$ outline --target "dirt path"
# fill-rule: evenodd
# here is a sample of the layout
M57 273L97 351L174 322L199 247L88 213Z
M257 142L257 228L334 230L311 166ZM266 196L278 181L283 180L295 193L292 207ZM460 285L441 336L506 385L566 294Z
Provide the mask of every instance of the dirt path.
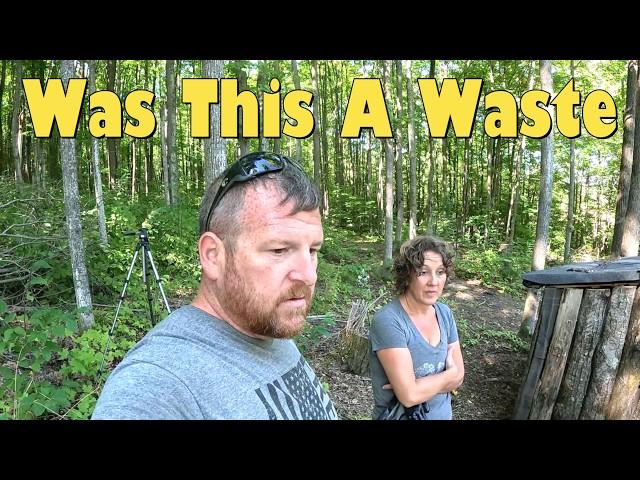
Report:
M507 419L511 417L527 358L526 346L517 336L522 308L522 301L470 280L454 280L446 287L443 299L453 310L462 341L462 347L465 364L465 380L453 402L454 419ZM349 373L345 368L337 350L339 330L345 323L338 323L332 333L305 352L306 358L316 371L321 381L326 384L340 416L344 419L368 419L373 405L370 378Z

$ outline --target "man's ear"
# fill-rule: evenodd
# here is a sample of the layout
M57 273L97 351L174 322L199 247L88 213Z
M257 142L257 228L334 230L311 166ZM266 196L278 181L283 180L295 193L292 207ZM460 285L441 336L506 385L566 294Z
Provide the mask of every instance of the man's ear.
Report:
M221 277L224 270L225 258L225 249L223 241L213 232L207 231L201 235L198 244L199 257L202 270L202 274L210 280L214 281Z

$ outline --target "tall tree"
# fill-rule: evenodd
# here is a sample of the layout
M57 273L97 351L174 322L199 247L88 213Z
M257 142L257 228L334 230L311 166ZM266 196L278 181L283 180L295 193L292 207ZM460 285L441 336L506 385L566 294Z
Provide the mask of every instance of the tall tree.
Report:
M60 143L63 178L63 186L66 222L69 244L76 300L77 305L80 310L80 330L84 331L92 326L94 321L91 296L85 260L81 220L77 171L76 146L76 138L61 138ZM62 60L61 65L61 76L66 89L69 80L75 73L75 60Z
M166 101L167 129L166 133L167 155L167 163L169 172L168 187L169 191L170 205L174 206L179 203L178 191L179 187L179 175L178 164L176 154L176 60L166 60L166 75L167 97Z
M568 204L567 221L565 233L564 261L565 265L571 261L571 243L574 224L575 192L575 177L576 173L575 164L575 140L573 137L570 141L570 177L568 197ZM575 72L573 59L570 62L570 78L574 78Z
M401 245L404 219L403 175L402 177L403 158L402 154L403 146L402 126L403 112L402 102L403 72L402 66L400 60L395 60L396 82L396 97L395 148L396 187L396 224L395 241L398 246ZM392 115L392 125L393 123L393 113Z
M247 155L248 151L248 139L244 136L243 119L243 115L239 115L240 129L240 134L238 140L239 148L240 152L239 153L240 157ZM247 76L246 72L244 68L240 67L238 71L238 85L239 93L248 89L247 80Z
M321 160L320 143L320 129L316 127L312 135L313 137L313 173L314 182L320 193L322 198L324 198L321 182L321 173L320 164ZM312 86L314 94L317 98L319 96L318 75L318 64L317 60L313 60L311 65L312 81ZM314 118L318 118L318 102L312 102L312 112ZM321 202L321 211L324 215L325 209L324 202Z
M100 161L100 151L97 137L91 136L91 153L93 161L93 166L96 206L98 214L98 223L100 238L100 243L105 246L108 244L108 240L106 228L106 221L102 189L102 185ZM89 61L89 92L92 93L96 91L96 61Z
M553 130L541 141L541 165L540 188L537 217L536 236L532 264L532 270L543 270L546 262L546 251L548 246L549 228L552 194L553 162ZM535 314L538 308L538 297L536 289L528 289L520 332L521 336L528 337L532 334L535 325ZM540 60L540 76L542 90L548 92L553 99L553 81L551 71L551 60ZM552 105L550 103L546 108L551 118L554 118Z
M210 127L209 136L204 139L204 168L205 188L207 188L220 173L225 169L227 163L226 156L226 146L225 139L221 137L220 116L220 108L219 103L215 103L211 107ZM224 60L203 60L203 71L204 77L220 79L224 76Z
M22 134L22 124L21 120L22 108L21 96L22 88L22 76L23 64L22 60L17 60L15 66L15 80L13 100L12 119L11 125L12 145L12 154L14 162L16 189L20 189L23 183L22 168L22 145L23 141Z
M294 87L296 90L300 90L300 80L298 71L297 60L291 60L291 65ZM298 138L296 140L296 157L297 161L302 162L302 141Z
M626 103L623 118L623 139L618 188L616 202L616 211L611 256L613 258L619 258L621 254L621 247L629 194L629 188L631 179L634 153L634 144L636 97L636 87L638 75L638 60L630 60L627 64Z
M621 256L638 256L638 243L640 212L640 64L636 78L636 92L635 123L633 158L632 172L630 181L627 210L625 215L622 240L621 245Z
M5 85L7 60L1 60L0 81L0 170L2 170L4 162L4 143L3 124L2 117L3 105L3 101Z
M116 138L107 138L108 163L109 177L109 186L110 190L114 190L116 186L117 162L117 157ZM113 92L115 91L116 74L116 60L107 60L107 90Z
M426 230L427 234L433 234L434 230L433 225L433 185L435 166L435 158L433 150L433 138L429 127L428 139L429 149L429 170L427 188L427 199ZM435 78L435 60L431 60L430 65L429 78Z
M520 201L521 185L521 166L526 146L526 136L521 134L518 144L518 149L514 161L514 184L512 185L507 222L507 251L511 251L514 239L516 226L516 221L518 214L518 209ZM531 59L528 77L527 86L527 91L532 91L534 84L534 61Z
M264 108L264 90L267 82L265 73L266 65L266 61L258 61L257 69L256 92L258 100L259 122L260 127L259 130L259 148L262 152L268 150L267 144L267 140L264 135L264 120L263 116Z
M393 245L393 155L391 145L389 139L382 139L384 147L384 153L386 168L385 191L385 243L383 264L385 272L389 271L392 265ZM383 61L383 78L385 94L385 98L391 98L390 74L392 66L390 59Z
M410 212L409 225L409 238L412 239L416 236L417 221L416 180L416 164L415 141L414 110L415 111L412 75L412 60L406 61L406 81L408 108L408 151L410 167L410 180L409 203Z

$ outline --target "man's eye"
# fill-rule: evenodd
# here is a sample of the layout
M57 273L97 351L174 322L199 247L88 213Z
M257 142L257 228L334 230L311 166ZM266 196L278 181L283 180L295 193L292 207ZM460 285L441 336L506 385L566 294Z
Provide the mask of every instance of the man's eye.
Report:
M423 271L419 271L417 275L418 277L422 276L426 274L427 273Z
M284 248L280 248L276 249L272 249L272 252L277 255L282 255L287 252L285 251L288 249Z

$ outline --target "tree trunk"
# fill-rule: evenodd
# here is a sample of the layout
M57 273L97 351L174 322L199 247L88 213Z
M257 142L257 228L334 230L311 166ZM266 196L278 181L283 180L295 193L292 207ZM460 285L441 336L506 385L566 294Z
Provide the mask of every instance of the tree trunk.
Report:
M319 128L316 128L313 133L313 174L314 182L322 198L321 174L321 170L320 133ZM318 80L318 61L313 59L311 68L313 89L316 99L319 95ZM314 118L318 118L318 102L314 101L312 104L312 111ZM324 212L324 205L321 205L321 213Z
M634 139L633 156L633 163L629 190L628 203L624 222L621 246L621 256L638 256L638 235L640 215L640 127L639 129L640 121L640 78L637 74L636 79L636 98ZM638 74L640 74L640 65L638 69Z
M385 238L384 259L383 264L386 273L390 271L392 265L393 245L393 155L389 139L382 139L384 147L386 167L385 196ZM390 77L391 65L391 61L385 60L383 63L383 79L386 98L391 98Z
M552 418L557 419L577 419L580 413L591 375L593 356L601 334L605 319L610 291L609 289L587 289L584 294L574 333L573 341L555 406L553 411Z
M328 219L330 205L329 204L330 179L329 172L329 145L328 130L327 126L328 122L327 105L328 100L327 89L328 78L327 73L327 66L325 62L324 64L318 64L318 76L322 81L319 80L320 96L317 100L319 103L320 119L320 137L321 163L322 205L323 217Z
M166 103L161 105L160 114L160 125L161 147L161 157L163 170L164 190L165 203L170 206L171 202L171 199L169 181L169 173L167 149L167 140L166 117Z
M0 73L0 171L4 170L5 156L4 140L3 123L2 119L3 103L3 99L5 87L6 75L6 70L7 60L2 60L1 63L2 67Z
M91 296L85 260L80 211L75 144L76 140L72 138L64 138L60 140L63 177L63 185L66 223L69 242L70 253L77 307L81 309L80 316L80 330L84 331L92 326L94 321ZM66 88L68 85L69 79L75 75L74 60L63 60L61 67L61 75Z
M175 70L176 60L166 60L166 74L167 96L166 102L167 108L167 130L166 134L167 152L167 161L169 172L169 189L170 205L174 206L179 203L179 175L178 164L176 156L176 75Z
M402 66L400 60L395 60L396 80L396 93L395 136L395 158L396 180L396 194L395 198L396 202L396 219L395 242L398 247L402 242L403 234L404 214L403 180L402 169L403 159L402 150L403 146L402 125L403 114L402 101L402 89L403 83ZM391 114L391 120L393 126L393 114Z
M548 136L541 140L541 167L540 190L538 206L536 237L533 255L532 270L544 270L546 259L546 251L548 246L549 226L552 196L553 162L553 129ZM553 99L553 82L551 74L551 60L540 60L540 73L542 90L547 91ZM527 315L527 307L525 311L520 329L521 334L525 335L529 332L533 331L535 318ZM551 118L554 118L553 108L550 104L546 108L549 112Z
M429 235L434 233L433 222L433 182L435 166L435 160L433 152L433 139L430 128L428 132L429 154L429 170L427 188L427 204L426 227L426 231ZM435 78L435 60L431 60L430 65L429 78Z
M640 420L640 287L635 292L634 302L630 316L628 330L617 373L606 416L610 419L633 419Z
M109 187L112 191L116 186L117 155L116 144L116 139L112 138L107 138L108 161L109 173ZM107 90L113 92L115 91L116 68L116 60L107 60Z
M256 85L256 93L258 100L259 122L260 127L259 130L259 148L262 152L268 150L267 144L267 140L264 136L264 121L263 117L264 109L264 92L265 76L264 74L265 62L258 61L257 69L258 71Z
M561 302L559 306L551 341L544 363L544 368L537 386L529 417L531 419L550 419L556 401L569 352L584 290L579 288L568 288L563 290Z
M204 168L205 190L209 186L218 175L225 169L227 164L226 155L226 144L225 139L221 137L220 118L220 108L219 103L211 105L210 127L209 136L204 139ZM203 60L202 65L204 78L214 78L219 79L224 77L224 60Z
M12 153L14 164L16 186L19 191L23 183L22 168L22 135L20 118L21 114L22 71L23 67L23 60L17 60L15 66L16 75L14 88L13 101L11 129L12 141Z
M601 337L594 353L592 370L589 385L581 411L580 418L589 420L605 418L605 412L612 392L630 318L630 314L636 287L630 286L621 286L612 289L610 302Z
M292 75L295 89L300 91L300 82L298 70L297 61L295 60L291 60ZM298 162L302 162L302 144L299 138L295 140L296 144L296 159Z
M416 165L415 142L414 111L414 102L412 76L412 60L406 62L406 82L408 106L408 151L410 166L410 181L409 204L410 211L409 226L409 238L412 239L416 236L417 222L416 181Z
M104 246L108 245L108 240L106 228L106 221L102 189L99 145L97 138L91 136L91 151L93 163L94 187L98 217L98 223L100 238L100 243ZM89 61L89 92L90 94L96 91L96 61Z
M629 189L631 179L634 154L634 144L636 97L638 78L638 65L637 60L629 60L627 68L626 99L626 104L623 119L624 128L621 160L616 205L616 210L611 257L614 259L621 257L621 250L625 219L628 206Z
M244 135L243 120L243 116L241 115L239 116L240 128L241 133L238 140L240 152L240 157L243 157L248 154L248 141ZM247 75L244 69L240 67L238 77L239 92L247 90Z

